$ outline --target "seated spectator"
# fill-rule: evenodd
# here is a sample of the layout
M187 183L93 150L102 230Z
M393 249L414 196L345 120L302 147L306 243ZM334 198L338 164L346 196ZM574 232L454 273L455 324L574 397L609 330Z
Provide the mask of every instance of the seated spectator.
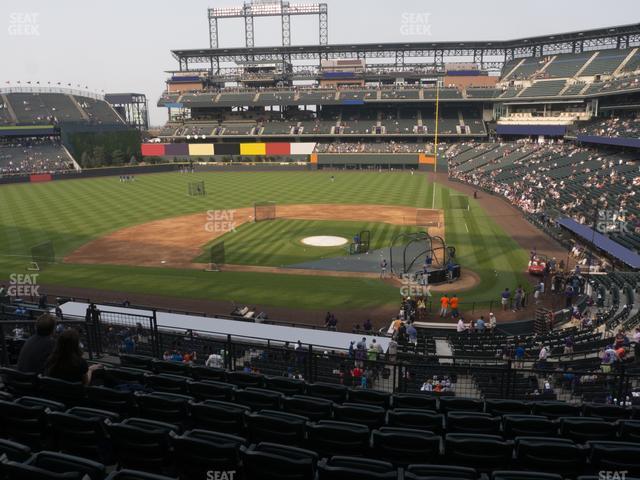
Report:
M71 382L81 382L87 386L91 381L92 373L102 366L97 364L89 367L87 363L83 358L80 346L80 338L77 330L71 328L65 330L58 338L53 351L49 357L45 369L45 374L48 376Z
M17 369L22 372L29 373L43 373L48 358L52 352L56 343L52 336L55 326L56 319L48 314L43 314L36 320L36 334L30 337L23 346L20 352L17 365Z

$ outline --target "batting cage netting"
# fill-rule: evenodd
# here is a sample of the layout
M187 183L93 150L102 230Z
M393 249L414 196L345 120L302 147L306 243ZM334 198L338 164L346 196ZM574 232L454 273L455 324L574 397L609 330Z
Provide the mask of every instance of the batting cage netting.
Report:
M254 221L257 222L268 220L272 220L276 219L276 202L256 202L254 205Z
M55 263L55 253L53 244L51 241L47 241L40 244L36 245L31 248L31 256L32 260L30 270L40 270L44 269L47 265Z
M210 247L210 254L209 271L219 271L221 267L225 264L225 247L224 242L218 242Z
M188 188L188 192L190 196L202 196L206 195L205 188L205 182L203 181L200 181L196 182L189 182Z

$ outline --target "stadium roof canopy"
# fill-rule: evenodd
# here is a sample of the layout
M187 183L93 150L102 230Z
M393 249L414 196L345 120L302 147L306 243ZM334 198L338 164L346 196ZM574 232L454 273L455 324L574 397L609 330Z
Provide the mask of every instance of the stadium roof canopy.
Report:
M608 48L628 48L632 46L640 45L640 23L626 25L510 40L485 41L390 43L380 43L290 46L189 49L172 50L172 54L180 64L180 70L189 70L192 64L218 64L222 62L237 62L274 60L283 59L289 61L293 60L343 58L395 58L397 62L404 62L404 57L432 57L435 64L442 63L444 57L469 57L489 69L499 69L504 62L516 58L578 52Z
M610 238L585 225L581 224L570 218L563 218L558 221L558 223L580 237L585 241L591 243L599 249L632 268L640 269L640 255L610 239Z

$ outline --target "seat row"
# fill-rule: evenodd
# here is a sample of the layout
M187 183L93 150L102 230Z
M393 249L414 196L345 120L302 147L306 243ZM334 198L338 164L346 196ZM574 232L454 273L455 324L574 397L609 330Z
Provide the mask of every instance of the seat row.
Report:
M253 445L276 444L282 458L272 458L269 454L259 462L250 478L314 478L309 465L302 472L298 470L302 453L315 466L320 458L331 458L342 455L378 459L390 465L392 470L418 463L433 465L449 464L466 466L481 472L489 472L500 469L541 470L569 476L607 470L625 470L632 474L640 474L640 447L638 443L592 440L581 446L569 439L528 436L507 440L495 435L448 433L443 438L431 431L387 426L371 430L364 425L328 420L312 423L303 417L271 411L247 413L247 436L197 428L186 430L177 425L150 419L133 417L122 420L116 413L77 407L64 411L51 409L61 408L48 400L24 397L11 404L0 405L0 412L8 412L3 415L0 435L8 440L0 441L0 456L5 455L12 461L25 461L32 450L55 451L77 456L104 465L115 465L120 469L137 469L142 471L178 475L182 478L203 478L206 471L230 471L247 464L246 455ZM276 476L284 470L297 471L296 476ZM215 424L224 427L222 419L217 419ZM388 472L382 478L397 478ZM205 417L202 423L205 428L210 426ZM270 466L273 476L264 475Z

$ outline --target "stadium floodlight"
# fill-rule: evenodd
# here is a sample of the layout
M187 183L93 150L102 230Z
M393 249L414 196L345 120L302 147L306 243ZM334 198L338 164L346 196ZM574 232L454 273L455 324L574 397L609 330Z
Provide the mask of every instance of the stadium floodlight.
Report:
M243 18L245 25L245 47L254 48L254 17L268 17L281 16L282 46L291 46L290 16L318 16L319 22L319 45L328 45L328 5L324 3L291 4L284 0L250 0L241 7L228 7L212 8L208 10L210 46L213 50L218 48L218 20L225 18Z

